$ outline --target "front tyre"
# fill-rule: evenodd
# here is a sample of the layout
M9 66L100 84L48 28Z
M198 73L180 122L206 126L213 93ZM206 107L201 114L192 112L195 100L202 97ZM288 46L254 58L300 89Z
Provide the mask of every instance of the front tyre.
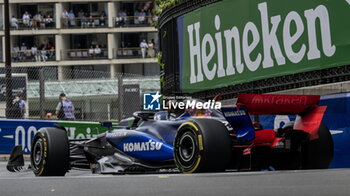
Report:
M47 128L42 128L35 134L32 145L31 152L31 163L33 171L36 176L64 176L67 171L69 167L69 143L66 131L58 128L46 127Z
M184 173L213 172L219 172L224 171L229 165L231 157L231 150L232 146L231 139L227 130L223 123L214 119L202 118L204 119L194 119L188 122L183 123L179 128L174 142L174 156L176 164L180 171Z

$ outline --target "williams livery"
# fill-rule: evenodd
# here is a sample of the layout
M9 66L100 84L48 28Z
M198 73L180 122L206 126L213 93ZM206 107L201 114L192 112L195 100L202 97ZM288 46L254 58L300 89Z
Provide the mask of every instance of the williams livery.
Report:
M333 141L328 128L321 122L327 106L319 106L320 96L312 95L274 95L240 94L235 105L223 107L219 110L213 109L190 109L182 111L180 115L174 118L173 111L147 111L135 112L133 117L121 121L117 127L113 127L109 122L101 123L110 129L106 132L98 135L94 138L84 140L68 139L66 131L62 126L42 128L35 134L31 147L31 162L30 167L36 176L62 176L72 169L88 169L95 173L112 173L155 172L165 169L177 169L184 173L207 172L220 172L228 169L241 170L260 170L271 168L280 170L289 169L313 169L328 168L333 158ZM264 129L259 122L259 115L270 115L282 114L296 115L295 121L291 122L276 130L272 129ZM24 165L21 146L16 146L13 150L7 167L9 171L21 171Z

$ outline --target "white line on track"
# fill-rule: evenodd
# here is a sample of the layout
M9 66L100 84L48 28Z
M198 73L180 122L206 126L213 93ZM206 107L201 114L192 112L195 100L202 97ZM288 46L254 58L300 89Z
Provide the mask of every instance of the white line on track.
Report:
M223 176L244 175L261 175L271 173L277 173L281 171L275 171L271 172L267 171L259 171L257 172L235 172L217 173L213 173L191 174L183 174L179 173L173 174L166 173L162 174L163 173L155 174L123 174L119 175L103 174L76 176L54 177L35 177L33 173L32 175L34 176L23 176L25 177L12 176L0 177L0 180L8 180L15 179L13 180L26 179L75 179L96 178L138 178L142 177L145 178L154 177L161 178L178 177L182 177L186 176L186 177L211 176L216 176L218 175Z

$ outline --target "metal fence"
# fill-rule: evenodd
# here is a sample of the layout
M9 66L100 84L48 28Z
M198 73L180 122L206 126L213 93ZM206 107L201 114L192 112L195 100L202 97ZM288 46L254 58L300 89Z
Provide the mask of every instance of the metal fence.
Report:
M147 76L128 74L118 74L111 76L110 72L105 72L86 70L79 70L65 69L58 71L58 69L53 67L46 67L42 68L17 68L13 69L12 89L13 93L12 99L16 95L20 94L26 103L26 111L24 115L26 119L57 119L56 108L59 101L59 95L62 93L66 94L66 97L71 100L75 108L74 112L76 120L87 121L92 121L119 120L131 116L133 112L137 111L142 109L142 98L144 93L155 92L160 91L160 87L159 76ZM0 77L0 118L6 118L5 109L6 109L5 80L4 73Z

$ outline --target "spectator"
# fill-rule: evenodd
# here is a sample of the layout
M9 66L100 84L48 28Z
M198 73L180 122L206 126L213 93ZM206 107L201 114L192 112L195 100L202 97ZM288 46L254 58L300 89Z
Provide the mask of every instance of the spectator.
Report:
M140 24L145 24L146 14L144 10L142 9L138 14L138 20Z
M146 56L146 51L148 47L148 45L145 39L140 43L141 52L142 56L142 58L145 58Z
M71 10L68 15L70 24L71 28L72 27L76 26L75 15L73 12L73 10Z
M48 59L52 60L55 59L55 48L53 45L48 51Z
M86 28L88 25L88 21L86 17L84 16L86 15L83 15L80 21L81 25L81 28Z
M46 120L50 120L52 117L52 113L46 113L45 118Z
M96 45L95 50L94 48L94 53L96 57L101 57L102 56L101 49L100 50L99 45Z
M95 55L95 51L92 45L91 46L88 52L89 52L89 56L92 57L96 56Z
M44 16L42 16L42 19L40 23L40 27L41 29L45 29L46 27L46 17Z
M14 47L12 51L11 56L13 60L13 61L18 62L20 59L19 47L17 46L15 47Z
M56 114L58 118L58 119L63 120L75 120L74 110L75 110L73 103L68 99L64 93L61 93L59 96L59 100L60 100L56 108Z
M123 19L124 24L127 25L128 25L129 21L128 20L128 16L126 12L124 11L122 11L120 15Z
M24 119L24 115L26 111L25 108L25 102L22 98L21 94L17 94L15 98L12 102L12 103L11 107L12 105L11 111L12 111L11 113L13 114L13 118L18 119Z
M148 44L147 55L147 57L154 58L155 56L154 45L151 40L150 42L149 40Z
M18 22L17 18L14 17L16 16L12 16L11 21L11 27L16 29L17 31L18 29Z
M63 27L67 28L65 27L68 27L69 16L69 12L68 14L67 10L64 10L61 15L63 26Z
M83 10L80 10L78 13L77 18L78 16L78 25L82 26L82 22L81 21L84 16L85 16L85 12L84 14Z
M21 47L21 51L26 51L27 49L27 47L25 43L22 43Z
M45 61L46 63L47 58L48 59L47 55L47 51L45 47L43 47L40 52L41 52L41 57L44 63Z
M124 20L121 16L117 16L116 19L116 25L117 27L121 27L124 26Z
M33 18L33 28L38 29L38 27L39 27L42 20L42 17L41 12L38 12Z
M30 50L29 52L28 49L25 43L22 43L22 45L20 49L21 55L20 54L21 58L20 60L25 60L26 58L31 56Z
M140 24L139 17L140 13L137 9L134 13L134 24L136 25Z
M92 26L90 27L95 27L94 19L91 14L88 19L88 27L89 27Z
M30 26L30 16L28 12L26 10L22 17L22 21L24 26L27 28L31 27Z
M37 51L37 48L34 44L31 48L31 54L32 58L34 58ZM35 60L36 60L36 59L35 58Z
M34 56L34 58L36 62L41 62L41 54L40 50L36 50Z
M100 26L105 26L106 22L107 15L104 10L103 12L102 10L100 17Z
M53 17L52 19L51 15L47 15L47 17L45 19L45 26L51 28L49 27L53 27Z

